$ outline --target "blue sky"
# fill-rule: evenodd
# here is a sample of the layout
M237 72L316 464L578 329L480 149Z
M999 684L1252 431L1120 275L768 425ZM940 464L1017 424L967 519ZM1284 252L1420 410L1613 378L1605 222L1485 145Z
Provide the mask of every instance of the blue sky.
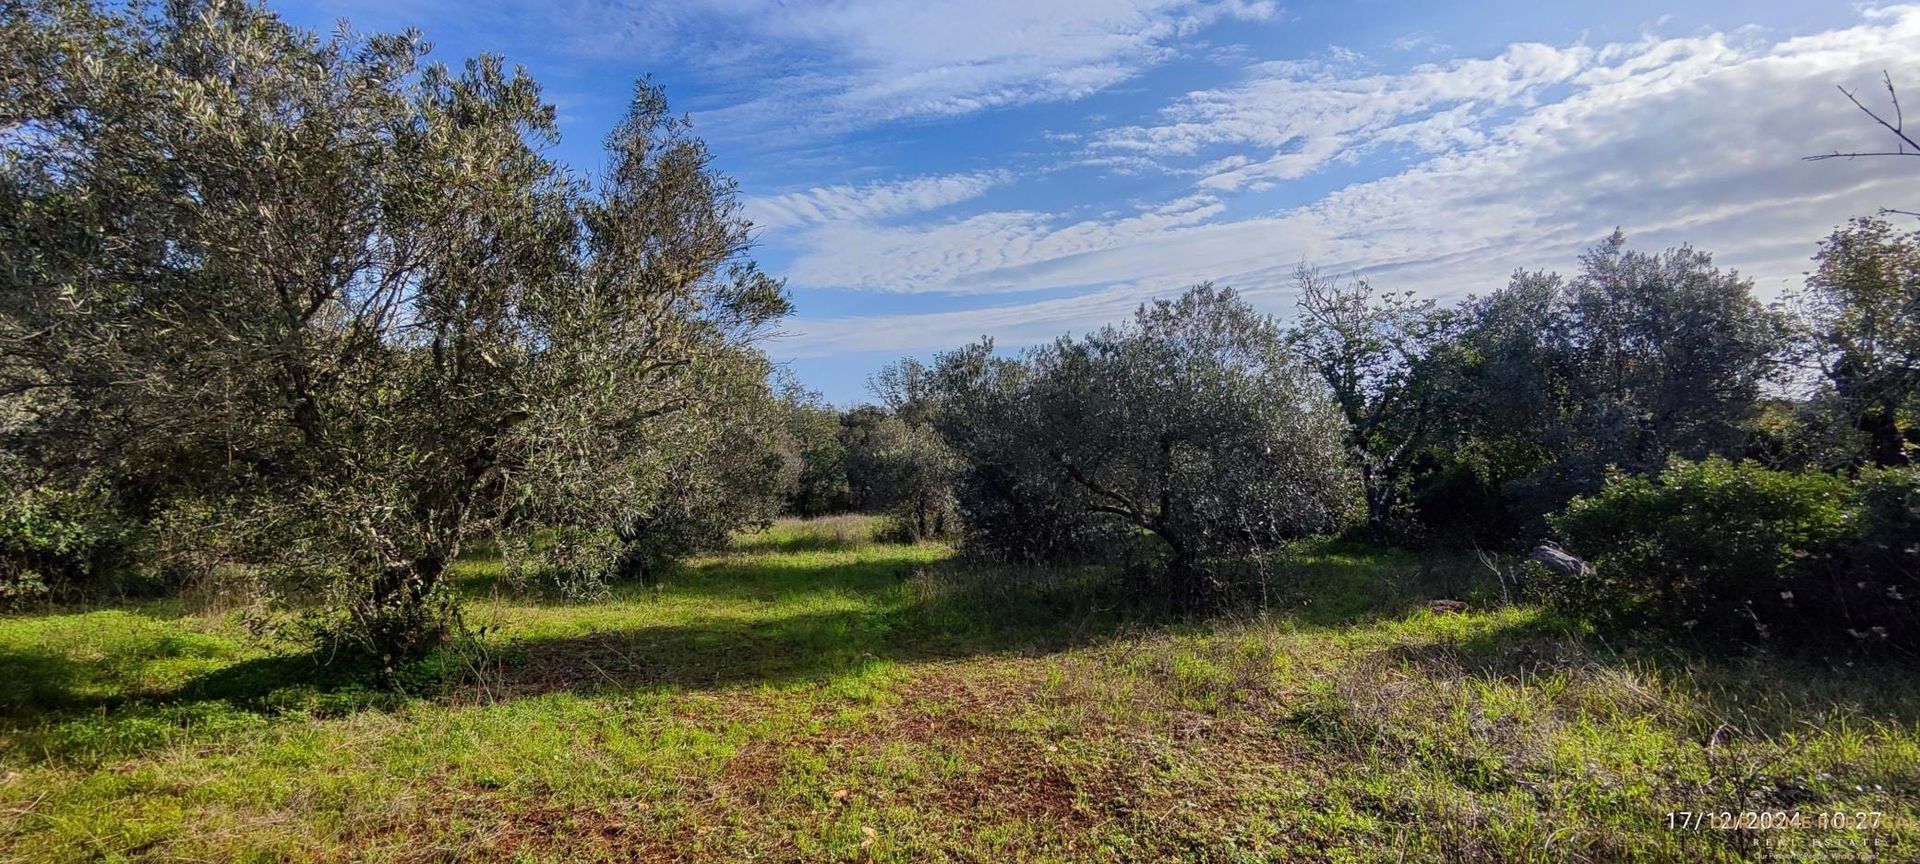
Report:
M555 154L584 173L601 167L600 139L620 116L636 76L651 74L715 149L721 169L739 179L760 234L759 261L788 280L798 311L767 350L838 404L863 400L866 375L901 354L926 355L988 334L1009 349L1123 318L1139 302L1208 279L1239 289L1264 310L1288 314L1290 272L1301 261L1366 275L1380 285L1447 299L1497 289L1515 268L1569 269L1577 252L1619 225L1640 248L1693 243L1773 294L1799 280L1818 239L1849 216L1920 205L1920 172L1907 160L1800 162L1801 155L1887 145L1833 87L1857 88L1877 106L1883 68L1920 97L1920 8L1819 2L1569 3L1265 2L1261 0L910 0L459 3L448 0L303 0L271 3L288 20L323 30L346 18L360 31L419 27L444 61L492 51L530 69L558 109L563 139Z

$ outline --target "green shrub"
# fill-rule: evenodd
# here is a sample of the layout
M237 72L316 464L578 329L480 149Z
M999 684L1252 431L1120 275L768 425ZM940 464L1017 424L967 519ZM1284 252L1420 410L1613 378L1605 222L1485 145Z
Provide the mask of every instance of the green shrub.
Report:
M1914 626L1916 582L1916 526L1920 526L1920 485L1913 470L1870 472L1857 481L1826 473L1773 471L1751 462L1735 463L1715 458L1700 463L1673 460L1657 478L1613 475L1596 495L1577 498L1551 521L1569 549L1594 564L1590 575L1551 581L1546 594L1559 605L1602 623L1696 633L1712 638L1788 646L1844 644L1868 649L1920 643L1920 629Z
M132 572L137 528L119 515L103 496L36 488L0 493L0 609L125 589L123 582Z
M1841 551L1848 568L1842 580L1860 600L1852 607L1849 624L1855 638L1901 640L1908 646L1920 641L1920 468L1870 470L1862 474L1856 486L1856 528Z

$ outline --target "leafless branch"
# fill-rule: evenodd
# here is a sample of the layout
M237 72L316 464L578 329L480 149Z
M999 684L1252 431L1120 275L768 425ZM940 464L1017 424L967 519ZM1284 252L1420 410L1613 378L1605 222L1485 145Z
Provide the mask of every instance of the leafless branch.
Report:
M1843 85L1837 88L1860 110L1894 135L1897 139L1896 151L1872 151L1840 152L1804 157L1804 161L1817 161L1840 158L1851 159L1860 157L1903 156L1920 157L1920 143L1904 130L1904 120L1896 89L1888 73L1883 70L1883 79L1893 110L1893 118L1891 122L1874 110L1862 103L1854 91L1849 91Z

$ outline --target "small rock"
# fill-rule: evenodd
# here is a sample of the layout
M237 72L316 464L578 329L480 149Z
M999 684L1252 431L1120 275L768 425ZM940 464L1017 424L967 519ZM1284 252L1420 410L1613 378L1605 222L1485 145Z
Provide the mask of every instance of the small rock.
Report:
M1539 563L1560 576L1569 578L1589 576L1592 572L1590 564L1554 545L1544 543L1535 547L1529 554L1529 559Z

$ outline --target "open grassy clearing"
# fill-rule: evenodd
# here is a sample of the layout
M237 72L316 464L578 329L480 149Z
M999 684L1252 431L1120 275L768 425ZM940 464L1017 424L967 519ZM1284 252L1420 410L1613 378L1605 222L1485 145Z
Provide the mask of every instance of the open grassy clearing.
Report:
M1129 605L1092 570L1018 570L964 566L945 547L874 544L862 519L781 524L650 586L628 586L603 603L567 604L507 592L486 560L465 564L468 624L482 628L484 650L449 651L410 671L408 696L330 678L305 657L273 653L246 638L235 616L173 602L0 618L0 858L7 860L937 860L1716 861L1823 852L1834 860L1915 860L1920 847L1920 687L1905 670L1836 668L1768 658L1716 660L1580 637L1530 607L1434 616L1419 600L1473 589L1436 583L1406 554L1326 543L1297 550L1282 568L1271 612L1205 622L1167 622ZM1809 827L1777 832L1669 830L1668 810L1801 810ZM1817 812L1883 812L1877 830L1819 830Z

